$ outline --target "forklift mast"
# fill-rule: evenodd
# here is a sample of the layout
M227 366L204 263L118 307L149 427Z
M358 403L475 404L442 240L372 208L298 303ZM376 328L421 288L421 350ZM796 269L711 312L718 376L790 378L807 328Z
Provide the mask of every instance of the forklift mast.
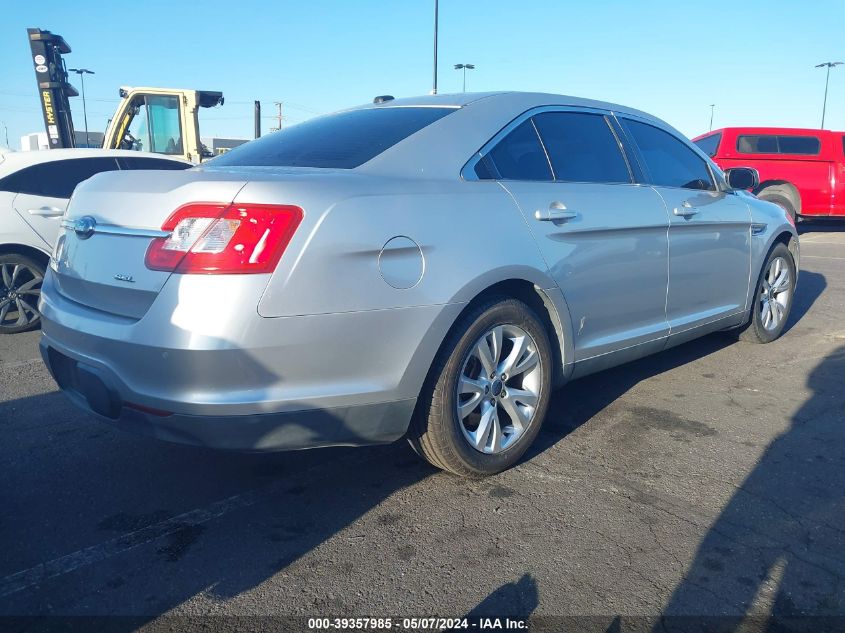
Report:
M75 147L74 131L69 101L69 97L78 96L78 92L68 81L68 76L62 55L71 52L71 48L60 35L53 34L49 31L36 28L27 29L43 115L50 149L61 148L71 148Z

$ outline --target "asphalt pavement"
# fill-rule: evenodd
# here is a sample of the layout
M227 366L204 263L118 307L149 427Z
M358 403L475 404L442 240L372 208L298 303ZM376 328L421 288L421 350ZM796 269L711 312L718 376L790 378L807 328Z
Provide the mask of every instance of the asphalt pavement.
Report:
M493 478L469 482L437 471L420 461L404 443L361 449L329 449L277 454L237 454L171 445L116 430L79 412L60 394L37 354L38 333L0 337L0 615L130 615L153 625L161 616L202 615L420 616L424 615L627 616L776 614L776 616L845 616L845 225L812 225L803 227L801 275L787 333L771 345L740 344L718 334L573 383L558 391L536 446L518 467Z

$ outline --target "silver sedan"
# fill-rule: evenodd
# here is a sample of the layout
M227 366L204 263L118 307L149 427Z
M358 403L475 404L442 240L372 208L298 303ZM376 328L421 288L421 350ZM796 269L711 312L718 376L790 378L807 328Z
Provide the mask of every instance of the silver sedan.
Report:
M553 389L568 381L723 329L754 341L768 343L784 332L797 279L799 250L796 229L781 208L748 195L757 174L742 168L724 175L703 153L667 124L642 112L602 102L549 94L495 93L389 99L318 118L248 143L202 166L180 172L114 172L95 176L78 187L66 214L42 292L42 355L60 387L80 406L119 426L171 441L239 450L276 450L391 442L406 437L423 457L441 468L466 476L496 473L516 463L538 434Z

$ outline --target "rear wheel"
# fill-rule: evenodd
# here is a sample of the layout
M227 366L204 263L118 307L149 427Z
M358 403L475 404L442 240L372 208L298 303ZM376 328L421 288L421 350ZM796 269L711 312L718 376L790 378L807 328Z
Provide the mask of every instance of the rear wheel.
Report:
M409 436L414 448L433 465L462 476L482 476L501 472L517 462L536 437L548 407L552 361L547 333L539 318L525 303L512 299L491 299L463 317L443 346L424 388Z
M40 325L40 314L37 307L45 270L42 265L28 257L16 253L0 255L0 334L13 334L34 329Z
M778 243L770 252L762 269L755 293L755 297L752 309L751 319L747 327L740 335L741 339L759 343L768 343L778 338L784 330L792 305L796 279L796 273L793 256L784 244Z

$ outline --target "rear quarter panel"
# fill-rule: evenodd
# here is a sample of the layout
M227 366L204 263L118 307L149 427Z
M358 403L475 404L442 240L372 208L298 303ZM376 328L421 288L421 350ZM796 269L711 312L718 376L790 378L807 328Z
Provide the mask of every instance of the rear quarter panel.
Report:
M555 287L537 247L511 197L495 182L403 181L368 178L365 187L326 184L318 188L293 186L285 183L250 182L238 196L238 201L296 204L304 209L305 217L264 292L257 311L264 317L274 317L390 309L467 302L488 285L510 278L527 279L543 289ZM410 287L397 288L387 282L392 269L413 269L417 265L422 277ZM396 236L409 239L400 241L400 248L383 251L383 247Z

